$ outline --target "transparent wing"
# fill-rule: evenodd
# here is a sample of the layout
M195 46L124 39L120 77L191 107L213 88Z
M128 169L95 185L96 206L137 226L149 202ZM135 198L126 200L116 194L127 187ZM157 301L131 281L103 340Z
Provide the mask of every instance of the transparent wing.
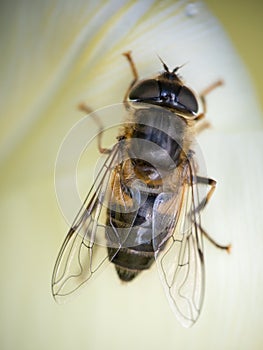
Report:
M192 171L189 164L188 173L185 178L185 182L176 193L163 193L158 196L154 208L154 240L156 254L155 255L160 276L169 302L176 316L183 326L190 327L197 319L200 313L203 301L204 289L204 265L202 235L200 229L200 217L198 209L199 198L197 184L193 183ZM160 240L162 230L166 230L167 234Z
M110 222L107 225L107 219L109 208L114 207L115 212L126 210L127 206L132 202L135 207L140 201L140 197L139 192L132 188L129 189L129 196L125 195L123 187L120 182L120 176L117 164L122 164L123 153L122 152L123 148L118 142L112 150L102 167L82 206L71 227L64 241L58 256L54 269L52 279L52 292L54 297L58 302L62 302L87 283L98 270L107 265L109 261L107 250L104 248L108 246L118 248L113 251L117 253L123 241L125 241L128 230L124 232L113 227ZM136 215L136 210L134 210L134 216L130 216L131 222ZM109 258L114 258L114 255ZM118 200L116 203L116 196Z

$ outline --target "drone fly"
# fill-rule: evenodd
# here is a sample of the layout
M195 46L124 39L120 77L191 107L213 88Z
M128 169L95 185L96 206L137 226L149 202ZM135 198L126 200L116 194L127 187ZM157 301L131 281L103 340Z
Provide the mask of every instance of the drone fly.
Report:
M198 160L193 149L193 132L201 130L208 125L202 120L206 112L205 95L221 84L220 80L198 95L186 85L178 74L179 66L170 71L165 63L161 60L164 71L154 78L139 81L137 70L129 51L124 54L130 65L134 79L124 98L124 103L128 116L118 136L115 145L110 149L104 149L101 145L101 132L99 138L99 149L106 155L105 160L82 206L67 235L59 253L55 266L52 279L52 290L55 300L62 301L92 279L95 273L111 262L114 266L120 279L126 282L131 281L139 274L150 267L156 261L161 279L171 306L176 316L184 326L189 327L197 320L203 303L204 287L204 274L203 235L220 248L229 250L231 246L220 246L202 228L200 220L200 212L209 200L215 188L216 182L211 179L198 175ZM201 187L209 188L202 197L200 192ZM101 258L97 252L102 248L105 252Z

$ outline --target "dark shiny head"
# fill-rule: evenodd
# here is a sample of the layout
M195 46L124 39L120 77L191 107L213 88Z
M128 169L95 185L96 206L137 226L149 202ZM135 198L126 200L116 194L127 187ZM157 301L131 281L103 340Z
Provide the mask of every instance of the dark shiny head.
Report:
M149 79L138 82L131 90L129 94L129 98L131 102L140 102L157 105L168 108L176 113L188 116L193 116L197 114L198 110L198 103L196 98L193 92L189 88L185 86L176 73L179 68L180 67L176 67L173 71L170 72L167 66L163 63L165 71L160 75L154 79Z

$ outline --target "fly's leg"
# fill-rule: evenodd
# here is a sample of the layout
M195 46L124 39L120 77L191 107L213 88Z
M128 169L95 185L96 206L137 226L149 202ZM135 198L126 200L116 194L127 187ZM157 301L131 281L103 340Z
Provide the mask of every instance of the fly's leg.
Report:
M205 130L210 128L211 127L211 123L209 121L205 120L201 120L196 126L195 124L195 133L198 134L199 134ZM204 117L204 114L203 115Z
M223 85L223 81L221 80L216 81L210 85L200 93L200 97L203 107L203 112L196 116L194 120L198 122L199 121L201 121L195 128L196 133L199 133L206 129L210 127L212 125L207 121L202 119L205 117L207 111L206 100L206 95L218 87Z
M98 148L100 153L109 154L111 151L111 149L109 149L102 147L102 141L103 125L99 118L93 111L90 107L83 103L81 103L80 105L79 103L78 109L86 113L86 114L90 114L93 119L97 125L99 129L99 132L97 138L98 144Z
M195 210L198 212L202 210L205 207L212 196L215 190L216 186L216 181L212 179L199 176L196 176L195 179L196 184L205 184L210 186L210 188L206 196L201 202ZM202 228L200 224L197 225L200 229L203 235L214 245L218 248L225 250L229 253L230 253L231 249L231 244L226 245L222 245L218 243Z
M208 185L210 188L206 196L201 202L196 209L197 212L199 212L205 207L212 196L216 188L216 181L212 179L199 176L196 176L194 182L197 184L201 184Z
M214 83L210 85L200 93L200 97L203 105L203 110L204 108L203 114L205 115L207 110L206 105L206 95L207 95L212 91L218 87L223 85L225 83L221 80L218 80L214 82Z
M202 233L207 239L208 240L215 246L220 249L225 250L226 250L228 254L229 253L231 252L231 248L232 248L231 244L226 245L222 245L218 243L200 226L202 225L198 225L198 226L200 229Z
M133 80L128 89L124 97L124 98L123 102L125 103L127 107L128 96L131 89L135 84L137 81L139 77L137 69L132 57L131 52L132 51L128 51L128 52L123 53L123 57L124 55L127 59L131 69L133 77Z

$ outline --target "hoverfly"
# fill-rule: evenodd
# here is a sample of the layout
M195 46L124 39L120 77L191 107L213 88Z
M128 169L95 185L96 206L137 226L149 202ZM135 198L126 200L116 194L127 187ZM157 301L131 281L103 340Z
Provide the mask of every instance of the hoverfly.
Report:
M54 298L59 301L64 300L93 278L95 273L109 262L114 264L119 278L126 282L133 280L138 274L147 269L156 261L167 296L176 316L184 326L189 327L197 320L203 303L204 287L204 262L202 237L205 236L218 247L229 250L230 246L220 246L201 227L200 212L206 204L214 191L216 182L211 179L197 175L198 163L193 150L191 133L193 129L201 130L204 126L200 121L205 115L205 95L220 84L220 81L212 85L199 96L186 86L178 74L179 66L171 71L161 59L164 71L155 78L140 80L130 52L124 54L130 65L134 79L125 96L124 103L129 116L117 138L116 144L110 149L99 147L107 156L82 206L67 235L59 253L55 266L52 279L52 290ZM209 190L201 199L200 186L208 186ZM104 246L108 247L103 256L98 256L98 249ZM198 112L203 105L203 113Z

